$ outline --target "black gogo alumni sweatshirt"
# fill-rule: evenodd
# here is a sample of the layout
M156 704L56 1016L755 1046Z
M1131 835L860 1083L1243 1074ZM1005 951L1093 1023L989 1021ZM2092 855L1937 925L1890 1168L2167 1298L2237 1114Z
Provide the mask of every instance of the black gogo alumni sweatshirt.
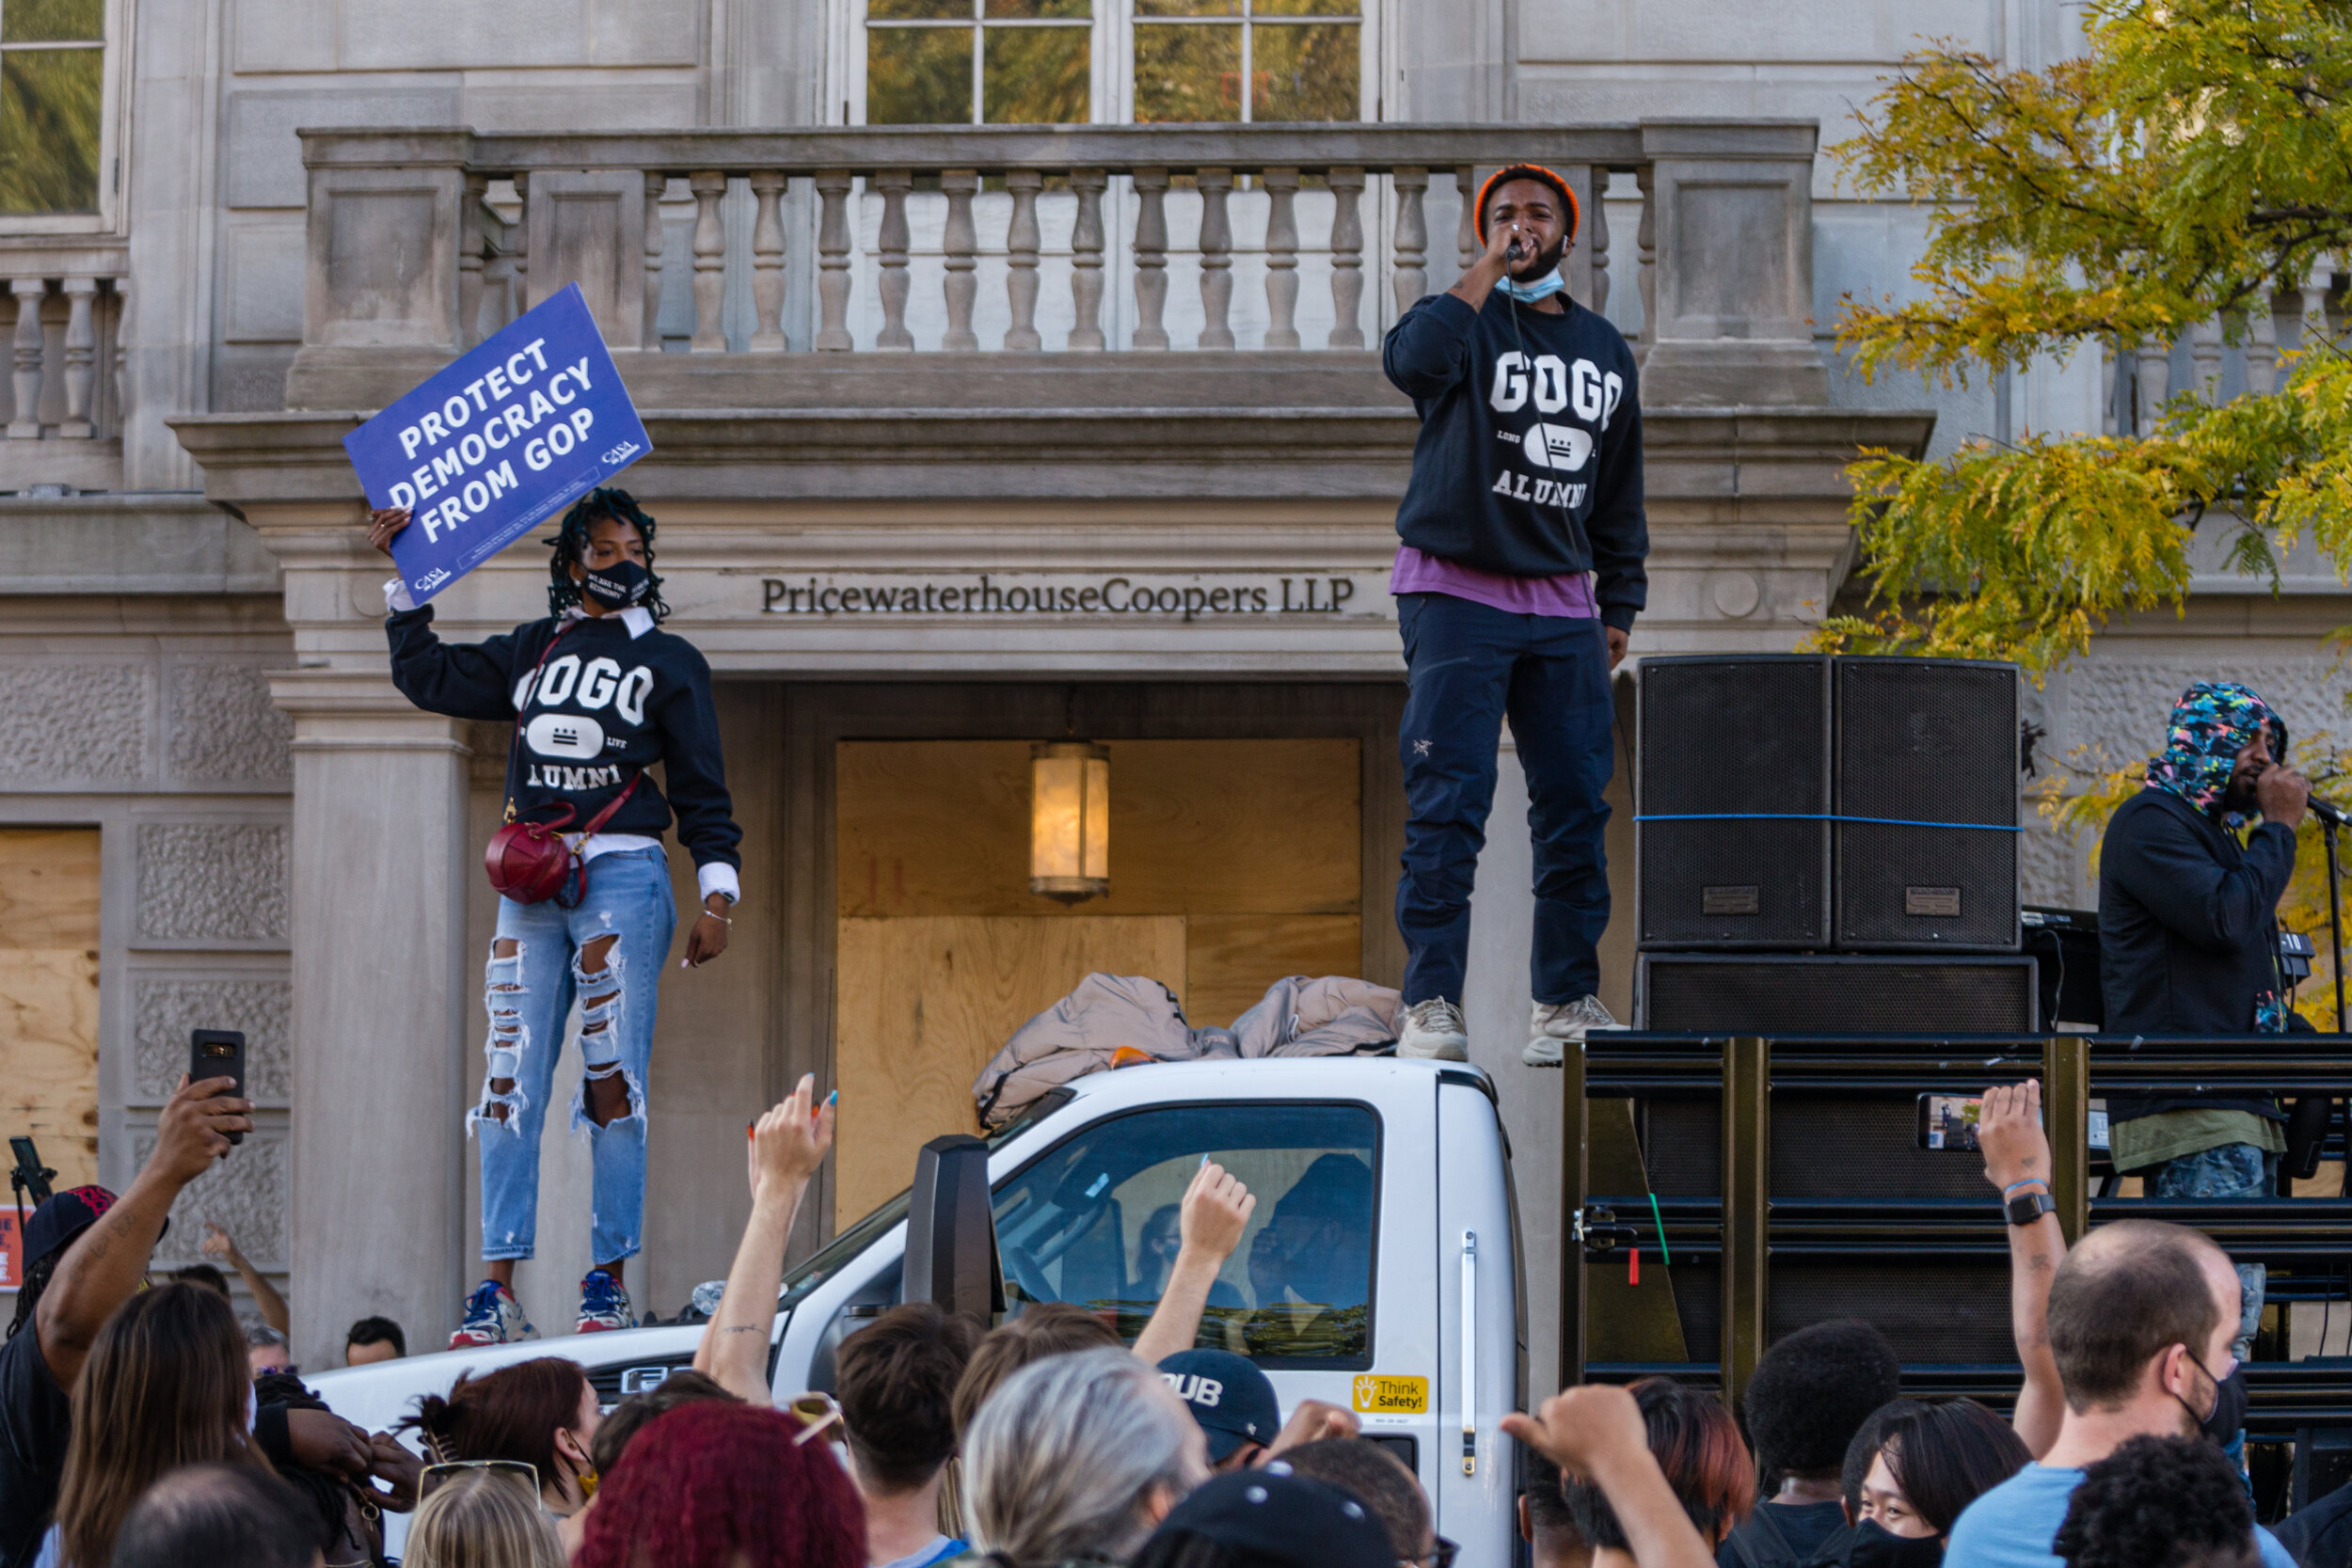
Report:
M513 722L525 705L521 744L511 746L506 792L522 820L549 821L568 803L574 810L568 828L580 829L634 776L655 762L663 763L670 799L647 776L601 832L654 837L671 826L674 807L679 839L698 866L720 863L740 870L740 830L732 817L707 660L690 641L651 626L649 616L615 614L571 620L529 693L520 690L564 621L541 619L476 644L445 644L433 630L430 605L391 613L386 622L394 684L417 707L455 718ZM647 627L634 636L626 620Z
M1477 312L1450 293L1424 297L1398 321L1384 340L1383 361L1388 379L1413 400L1422 421L1411 476L1395 525L1403 541L1427 554L1491 573L1529 578L1594 571L1601 621L1626 630L1645 604L1647 547L1636 370L1630 350L1612 324L1561 293L1565 312L1555 315L1513 301L1498 287Z
M2232 832L2169 790L2141 789L2117 810L2103 836L2100 854L2099 924L2106 1032L2118 1035L2243 1035L2254 1032L2256 1000L2263 992L2281 990L2276 967L2276 906L2292 875L2296 843L2293 831L2267 821L2254 828L2243 847ZM2108 1095L2109 1114L2117 1122L2180 1108L2233 1109L2279 1119L2278 1105L2267 1098L2160 1097Z

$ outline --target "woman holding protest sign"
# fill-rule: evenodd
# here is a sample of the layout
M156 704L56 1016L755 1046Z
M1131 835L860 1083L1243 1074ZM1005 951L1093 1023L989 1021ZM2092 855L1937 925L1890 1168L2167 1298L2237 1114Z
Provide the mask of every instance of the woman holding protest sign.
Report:
M673 822L696 864L702 909L689 934L680 967L696 968L725 951L740 864L707 662L690 641L660 628L668 610L651 568L656 524L624 490L600 488L570 508L553 543L548 616L476 644L443 643L399 578L386 584L392 680L418 707L455 718L512 722L504 820L485 859L501 900L486 977L488 1069L481 1100L467 1119L481 1147L483 1253L486 1276L469 1297L451 1349L536 1338L512 1291L514 1261L534 1254L540 1135L570 1006L580 998L583 1082L570 1117L593 1151L592 1268L581 1284L580 1332L635 1326L622 1275L624 1260L640 1250L646 1159L645 1086L660 975L676 917L661 833ZM371 514L369 542L387 553L410 514L397 507ZM645 772L663 763L668 800Z

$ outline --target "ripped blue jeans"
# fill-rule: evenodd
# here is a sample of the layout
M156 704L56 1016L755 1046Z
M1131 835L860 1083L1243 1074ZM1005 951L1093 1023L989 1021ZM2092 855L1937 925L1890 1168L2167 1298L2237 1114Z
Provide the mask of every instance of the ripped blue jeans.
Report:
M569 1010L576 996L582 1002L580 1041L587 1077L625 1076L628 1112L607 1126L596 1126L578 1095L570 1105L570 1127L588 1140L593 1164L591 1231L595 1262L625 1259L641 1250L646 1160L645 1088L661 969L669 953L676 918L666 857L659 848L605 853L587 863L583 895L578 908L567 910L552 900L528 906L501 898L496 936L520 944L514 957L488 959L485 994L489 1017L488 1065L481 1101L468 1116L468 1131L481 1146L483 1259L521 1259L533 1256L542 1133ZM615 937L598 972L582 970L582 950L607 936ZM490 1081L513 1079L512 1092L493 1094Z

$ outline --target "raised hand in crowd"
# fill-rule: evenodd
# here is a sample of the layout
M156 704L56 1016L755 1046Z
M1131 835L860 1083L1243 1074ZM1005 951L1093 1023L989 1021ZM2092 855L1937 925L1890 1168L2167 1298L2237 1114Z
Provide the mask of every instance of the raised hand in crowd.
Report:
M2037 1460L2056 1442L2064 1411L2064 1396L2046 1325L2051 1285L2068 1248L2058 1216L2050 1212L2029 1225L2007 1227L2010 1255L2012 1330L2025 1378L2012 1420L2015 1431ZM2053 1158L2041 1115L2042 1088L2038 1080L1993 1087L1983 1097L1978 1127L1979 1147L1986 1159L1986 1179L2008 1198L2050 1192Z
M1324 1440L1355 1437L1360 1433L1360 1421L1347 1409L1320 1400L1303 1399L1295 1405L1260 1462L1276 1458L1289 1449Z
M1548 1457L1565 1476L1593 1482L1605 1496L1640 1568L1713 1568L1714 1551L1698 1532L1651 1451L1644 1416L1632 1394L1622 1386L1583 1384L1545 1401L1535 1417L1518 1412L1502 1418L1502 1432Z
M1240 1243L1258 1200L1237 1178L1214 1163L1205 1163L1196 1173L1180 1205L1180 1249L1153 1315L1134 1345L1135 1353L1153 1367L1169 1355L1193 1347L1209 1296L1223 1266Z
M227 1134L252 1131L251 1101L231 1095L235 1081L225 1076L192 1084L184 1073L158 1118L156 1146L128 1190L66 1250L39 1303L35 1320L40 1348L50 1372L61 1387L72 1387L108 1317L139 1288L151 1256L180 1192L232 1149Z
M243 1280L263 1321L281 1335L291 1335L290 1311L282 1295L245 1257L229 1232L215 1221L204 1221L205 1234L199 1247L204 1256L226 1262Z
M767 1354L789 1233L806 1186L834 1143L838 1091L816 1104L814 1075L804 1075L791 1096L761 1117L750 1131L748 1157L753 1207L718 1308L696 1352L693 1366L739 1398L761 1405L771 1402L766 1380Z

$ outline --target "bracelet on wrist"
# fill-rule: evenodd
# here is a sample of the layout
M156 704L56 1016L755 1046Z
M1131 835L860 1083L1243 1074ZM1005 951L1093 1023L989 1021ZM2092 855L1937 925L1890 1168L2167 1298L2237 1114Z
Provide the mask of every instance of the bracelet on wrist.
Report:
M2002 1192L2005 1198L2015 1193L2021 1188L2031 1185L2041 1185L2046 1193L2049 1189L2049 1184L2046 1179L2035 1177L2028 1177L2003 1187Z

